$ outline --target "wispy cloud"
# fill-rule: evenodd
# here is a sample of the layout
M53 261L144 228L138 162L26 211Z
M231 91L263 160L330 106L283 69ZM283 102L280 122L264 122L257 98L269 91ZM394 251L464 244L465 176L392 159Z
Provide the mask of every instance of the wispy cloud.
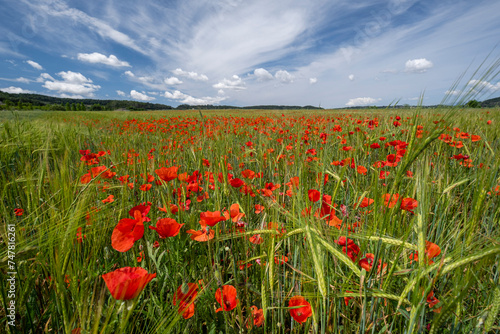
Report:
M243 81L239 76L235 75L233 75L230 80L225 78L221 81L218 83L213 85L214 88L219 89L224 89L235 90L237 91L246 89L245 83Z
M172 73L176 75L194 80L199 81L208 81L208 77L204 74L199 74L195 72L191 71L185 71L180 68L178 68L172 71Z
M43 70L43 67L39 64L36 62L31 60L27 60L26 63L27 63L34 68L38 70Z

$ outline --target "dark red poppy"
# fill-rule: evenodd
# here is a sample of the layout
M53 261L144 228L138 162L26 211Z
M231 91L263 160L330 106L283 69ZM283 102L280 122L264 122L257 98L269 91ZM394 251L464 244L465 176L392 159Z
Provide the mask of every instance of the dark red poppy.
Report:
M129 300L137 297L149 282L156 277L156 273L150 275L145 269L138 267L135 268L131 267L124 267L109 273L102 275L107 287L115 300Z
M237 292L233 285L224 285L222 289L218 288L215 294L216 301L222 306L216 310L216 312L223 311L230 311L234 309L238 305L239 301L237 298Z
M251 306L251 316L253 320L253 325L257 327L259 327L263 325L265 318L264 320L264 316L263 309L260 309L256 306ZM247 323L247 328L249 328L251 327L250 322L248 325Z
M300 323L304 323L312 314L312 310L310 304L304 297L300 296L293 296L290 300L288 305L290 309L290 314L294 320Z
M316 202L320 200L321 195L319 191L315 189L312 189L308 190L308 196L310 201L312 202Z

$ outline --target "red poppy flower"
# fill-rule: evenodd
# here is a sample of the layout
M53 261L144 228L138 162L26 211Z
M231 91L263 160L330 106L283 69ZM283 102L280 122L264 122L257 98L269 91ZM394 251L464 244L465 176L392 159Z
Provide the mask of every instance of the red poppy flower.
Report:
M412 214L415 212L411 211L416 208L418 205L418 201L414 200L416 199L408 198L407 198L402 199L402 200L400 208L403 210L411 212Z
M17 216L22 216L24 214L24 210L21 208L18 208L14 209L14 214Z
M358 166L357 169L357 173L362 175L366 175L367 171L367 168L363 166Z
M265 208L265 207L259 204L257 204L253 207L255 208L255 213L258 214L262 212Z
M102 275L107 287L115 300L129 300L137 297L149 282L156 277L156 273L149 275L145 269L138 267L134 268L130 267L124 267L109 273Z
M205 242L214 238L215 234L215 231L211 229L207 231L207 225L201 221L200 220L200 225L202 226L201 230L196 231L191 229L187 231L185 232L192 235L189 237L193 240L200 242Z
M221 216L221 215L220 211L210 212L211 211L207 211L205 212L201 212L200 215L200 220L205 224L211 227L215 226L218 222L223 221L227 218Z
M141 214L144 221L144 222L148 222L152 220L146 216L149 212L151 207L151 203L149 202L147 202L147 206L145 202L141 204L136 206L129 210L129 212L128 212L130 216L134 217L135 211L140 211Z
M167 168L168 167L163 167L159 169L156 169L155 172L162 181L168 182L178 177L177 172L179 168L180 167L174 166L171 167Z
M179 304L178 309L178 313L183 315L183 319L190 319L194 314L195 308L194 301L198 293L198 285L194 283L187 283L187 284L179 286L173 298L173 304L177 306L177 301Z
M112 235L111 240L112 247L116 250L120 252L124 252L129 250L133 246L134 242L142 238L144 233L143 218L140 211L136 210L134 213L134 219L127 218L121 219L113 231Z
M242 219L245 215L245 214L240 212L239 204L235 203L231 205L229 213L228 211L225 211L224 214L225 220L232 219L232 221L236 223L237 222Z
M369 271L372 269L374 258L374 254L370 253L365 254L365 258L361 259L358 263L361 267L367 271ZM377 273L380 273L381 267L385 269L387 267L387 263L382 264L381 260L379 260L378 269Z
M440 247L436 244L429 241L426 241L426 247L425 254L429 264L433 264L435 262L430 259L432 259L438 256L441 252L441 251ZM414 253L416 254L412 254L408 257L412 260L419 261L418 252Z
M374 203L374 200L370 198L366 197L365 196L359 205L359 208L364 208L369 206ZM358 202L360 199L361 198L358 198Z
M85 174L80 178L80 183L85 184L89 183L92 179L91 173L90 172Z
M432 291L427 295L426 300L430 308L432 308L441 301L434 297L434 292ZM440 307L441 308L434 309L433 312L438 313L440 313L442 308Z
M105 199L100 201L103 203L112 203L114 200L114 195L110 195Z
M217 301L222 307L217 309L216 312L223 311L230 311L234 309L238 304L239 300L236 295L237 293L235 288L231 285L224 285L221 292L220 288L216 290L215 297Z
M391 208L395 206L399 198L399 194L397 193L392 195L392 199L390 194L385 194L384 197L384 205L389 208Z
M256 234L249 238L249 241L254 244L262 244L264 241L262 237L261 238L260 234Z
M312 314L312 310L310 304L304 297L300 296L295 296L290 299L288 306L290 307L290 314L294 320L300 323L304 323Z
M144 184L140 186L140 190L143 191L149 191L151 189L152 185L150 184Z
M177 236L180 230L180 228L185 224L179 224L176 220L169 218L162 218L164 219L159 219L156 224L156 227L150 226L148 227L151 229L157 231L158 234L160 238L172 237Z
M321 195L319 191L315 189L311 189L309 190L308 191L308 196L310 201L312 202L316 202L320 200L320 195Z
M245 183L241 179L237 178L232 178L234 179L229 180L229 183L232 187L237 188L238 188L244 185Z
M264 318L263 309L260 309L256 306L251 306L251 316L253 320L253 325L257 327L259 327L263 325L265 319ZM250 328L251 327L249 323L246 328Z

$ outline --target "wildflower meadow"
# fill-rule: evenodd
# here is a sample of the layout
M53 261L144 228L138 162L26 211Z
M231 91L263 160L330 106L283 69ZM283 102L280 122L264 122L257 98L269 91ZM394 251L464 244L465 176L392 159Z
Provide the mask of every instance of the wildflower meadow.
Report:
M289 111L256 110L133 112L4 112L0 130L1 245L0 254L1 289L0 332L31 333L499 333L500 302L500 109L437 108Z

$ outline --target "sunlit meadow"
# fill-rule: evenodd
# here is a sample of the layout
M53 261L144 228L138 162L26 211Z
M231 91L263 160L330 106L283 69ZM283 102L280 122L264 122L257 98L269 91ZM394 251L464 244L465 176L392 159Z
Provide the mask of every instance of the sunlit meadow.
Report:
M500 109L468 109L458 108L321 111L273 111L101 112L4 112L0 131L1 243L1 329L15 333L461 333L499 332L500 290L499 286L500 232ZM8 261L16 264L15 326L8 326L7 281ZM8 254L9 231L15 234L15 251Z

